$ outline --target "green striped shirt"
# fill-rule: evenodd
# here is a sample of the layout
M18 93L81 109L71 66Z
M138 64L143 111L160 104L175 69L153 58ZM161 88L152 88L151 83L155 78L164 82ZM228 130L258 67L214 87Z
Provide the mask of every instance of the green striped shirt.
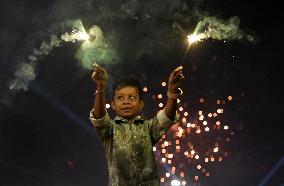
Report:
M159 111L155 117L149 120L144 120L137 116L130 125L127 119L116 117L112 120L109 116L107 112L103 118L99 119L95 119L92 109L89 117L92 123L96 128L101 142L104 148L108 164L109 178L109 186L159 186L160 181L153 151L153 147L162 136L177 120L173 121L167 117L164 110Z

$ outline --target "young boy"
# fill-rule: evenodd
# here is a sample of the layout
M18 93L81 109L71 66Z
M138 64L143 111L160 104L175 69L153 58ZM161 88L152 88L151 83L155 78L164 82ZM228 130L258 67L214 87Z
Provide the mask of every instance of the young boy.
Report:
M149 120L144 120L138 116L144 105L142 97L143 92L138 81L134 79L128 78L121 80L114 86L113 91L112 107L117 116L112 120L109 116L105 108L105 92L108 79L108 75L105 69L95 64L92 78L96 85L96 90L95 94L94 107L90 113L90 119L92 123L96 128L101 141L104 147L108 165L109 175L109 186L158 186L160 181L155 161L154 154L152 149L155 144L162 136L176 121L176 116L177 100L182 93L180 87L184 79L181 67L176 68L170 75L168 83L167 102L166 106L163 110L159 111L153 119Z

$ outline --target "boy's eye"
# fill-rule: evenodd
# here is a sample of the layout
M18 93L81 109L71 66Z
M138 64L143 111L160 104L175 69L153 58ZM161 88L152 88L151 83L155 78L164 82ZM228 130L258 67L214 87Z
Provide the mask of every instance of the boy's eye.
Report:
M130 99L131 100L135 100L137 98L135 96L131 96Z
M116 97L120 100L123 100L123 97L121 96Z

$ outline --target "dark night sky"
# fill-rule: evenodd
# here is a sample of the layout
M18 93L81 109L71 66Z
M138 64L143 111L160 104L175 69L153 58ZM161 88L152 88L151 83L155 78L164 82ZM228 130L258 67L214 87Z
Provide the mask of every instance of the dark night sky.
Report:
M184 46L178 44L177 39L173 40L173 45L165 40L165 48L155 48L157 40L162 41L166 38L167 27L172 21L171 13L176 10L159 8L162 1L157 0L152 12L153 23L141 23L140 19L145 11L142 7L150 1L141 2L139 11L132 9L139 19L133 21L130 12L126 17L119 19L112 13L118 11L122 1L113 2L96 0L80 1L14 0L3 0L0 6L1 17L0 28L0 56L0 179L0 186L76 186L107 185L107 176L104 155L96 135L88 120L88 113L92 106L95 87L90 78L91 71L82 68L73 57L80 43L65 43L51 51L49 55L40 58L35 69L37 75L35 81L31 82L27 91L9 91L9 83L17 67L32 49L49 36L51 24L67 19L81 18L86 25L98 24L105 32L105 36L117 33L116 47L121 54L118 64L104 66L110 71L112 81L119 74L134 75L149 87L150 93L145 96L146 106L143 114L149 117L153 116L149 105L154 104L151 95L157 93L161 81L166 81L169 73L174 67L178 66L183 54ZM186 1L190 11L199 4L198 10L211 16L218 16L224 19L234 16L240 17L240 28L258 38L256 42L232 41L224 42L209 39L192 48L186 57L184 65L186 79L184 88L185 96L184 101L189 103L189 110L196 110L199 98L203 97L207 100L211 101L231 95L234 99L227 109L226 118L231 124L235 134L229 148L231 155L222 165L216 168L214 174L202 181L202 186L227 186L258 185L275 165L284 155L282 124L284 86L281 71L283 32L281 28L279 5L265 2L210 0L212 1ZM284 185L284 164L266 184L273 186ZM193 14L192 19L180 20L183 26L192 31L195 24ZM100 14L97 7L108 2L111 13L106 12ZM141 49L143 55L133 58L133 52ZM147 36L159 30L161 36ZM133 45L132 49L126 50L127 46ZM143 38L135 44L137 37ZM147 53L149 45L151 51Z

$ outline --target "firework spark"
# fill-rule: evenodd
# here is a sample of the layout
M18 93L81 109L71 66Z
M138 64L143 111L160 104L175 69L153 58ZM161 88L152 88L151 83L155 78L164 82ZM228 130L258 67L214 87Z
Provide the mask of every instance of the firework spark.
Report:
M228 102L232 101L233 97L232 96L228 96L227 100L216 99L210 110L204 105L208 105L209 101L201 97L199 101L200 107L196 114L190 114L186 103L179 101L178 112L180 116L180 120L174 125L170 129L155 146L153 149L156 155L159 168L162 172L160 181L162 185L198 185L201 179L208 177L214 173L214 168L224 161L228 156L229 153L227 147L229 144L234 133L226 122L222 120L225 106ZM161 109L161 102L167 98L161 93L157 93L153 98L157 103L157 109ZM162 89L165 88L163 82L162 84ZM160 92L165 92L161 90Z

